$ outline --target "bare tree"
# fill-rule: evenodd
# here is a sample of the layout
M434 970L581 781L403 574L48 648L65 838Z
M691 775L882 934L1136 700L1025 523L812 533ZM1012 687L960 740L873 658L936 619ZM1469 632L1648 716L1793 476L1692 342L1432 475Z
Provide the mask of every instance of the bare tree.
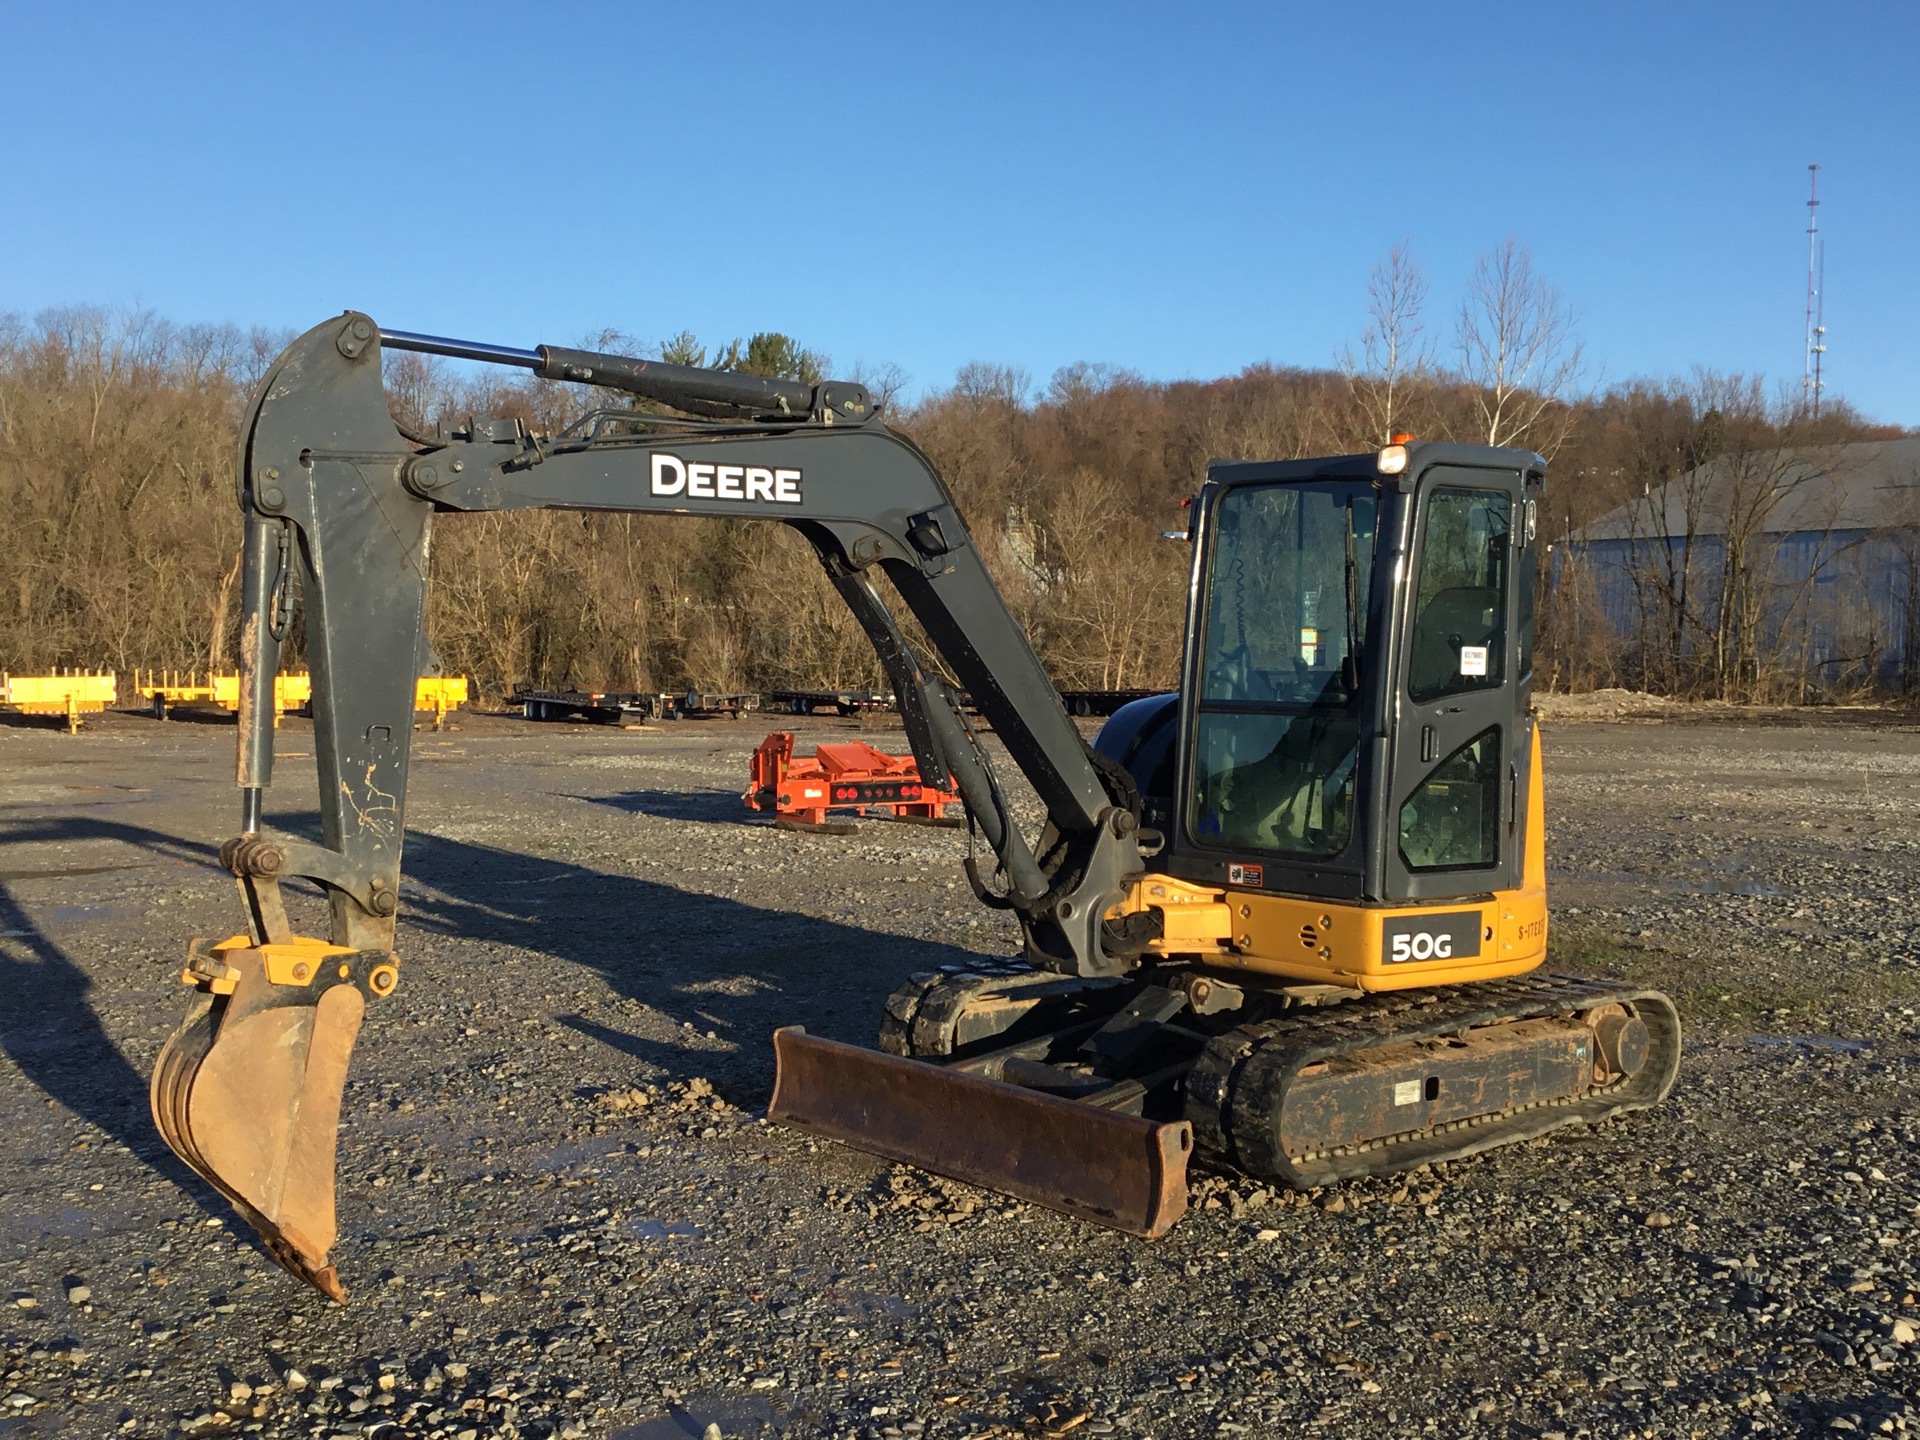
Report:
M1510 236L1502 245L1479 256L1457 319L1456 336L1461 376L1475 391L1480 434L1488 445L1527 445L1549 456L1565 441L1573 414L1562 398L1578 381L1582 368L1582 348L1575 334L1574 315L1562 292L1534 271L1528 251Z
M1046 397L1049 403L1057 407L1069 407L1122 386L1139 386L1143 379L1134 371L1102 362L1079 361L1057 368L1049 383Z
M1320 453L1351 443L1352 426L1340 424L1339 378L1259 366L1249 367L1230 384L1211 386L1196 415L1195 440L1199 458L1293 459Z
M1083 468L1060 479L1045 492L1043 509L1030 521L1028 554L1020 557L1021 580L1037 602L1031 623L1045 640L1044 653L1057 679L1072 687L1114 689L1163 682L1172 676L1181 628L1181 580L1188 557L1186 548L1163 540L1152 520L1115 506L1105 478Z
M30 325L0 325L0 597L0 668L20 670L56 665L189 667L222 650L222 637L211 632L229 621L218 584L238 546L240 529L232 482L233 424L243 397L232 371L242 347L237 335L184 331L148 315L81 307L42 314Z
M1032 376L1025 368L974 360L962 366L957 374L952 393L958 399L970 405L993 405L1016 409L1025 405L1032 388Z
M855 383L866 385L873 398L877 409L884 414L891 414L898 398L912 382L912 376L898 364L890 361L872 364L863 359L855 362L846 378Z
M387 394L389 411L396 423L415 431L424 430L430 423L428 417L443 409L450 397L447 364L438 357L402 351L385 351L383 355L383 378Z
M1368 278L1368 326L1363 334L1360 357L1347 350L1340 359L1367 443L1387 444L1395 432L1415 429L1408 407L1430 387L1433 377L1432 355L1421 318L1428 292L1426 279L1411 255L1408 241L1393 245L1387 258L1374 266Z

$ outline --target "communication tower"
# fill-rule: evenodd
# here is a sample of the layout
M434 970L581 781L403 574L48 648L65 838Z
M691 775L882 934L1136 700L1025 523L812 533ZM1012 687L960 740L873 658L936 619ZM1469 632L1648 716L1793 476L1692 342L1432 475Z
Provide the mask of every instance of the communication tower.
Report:
M1809 242L1805 326L1805 351L1803 367L1803 398L1815 419L1819 417L1823 387L1822 362L1826 350L1823 310L1824 250L1817 227L1817 182L1818 164L1809 164L1810 190L1807 206L1809 214L1807 233Z

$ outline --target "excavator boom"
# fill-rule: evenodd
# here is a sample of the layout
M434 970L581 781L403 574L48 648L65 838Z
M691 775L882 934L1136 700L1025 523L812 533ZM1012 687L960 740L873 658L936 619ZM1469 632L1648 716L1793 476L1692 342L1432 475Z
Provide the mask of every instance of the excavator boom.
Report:
M549 347L523 350L380 331L369 317L351 312L302 335L273 365L254 394L241 439L238 492L246 523L238 767L242 832L221 851L242 892L248 932L212 946L196 940L182 978L199 992L186 1021L162 1052L151 1086L155 1122L172 1147L233 1200L290 1270L341 1299L328 1253L334 1238L334 1147L343 1083L362 1015L398 983L395 937L414 686L423 653L428 541L433 513L542 507L765 518L799 529L875 644L901 702L921 779L960 796L995 858L999 889L975 872L976 888L1019 917L1033 964L1079 976L1115 975L1132 964L1144 941L1106 918L1142 869L1134 811L1074 728L1027 640L1000 600L948 492L922 454L880 422L863 387L836 382L808 385ZM559 437L536 436L516 422L484 421L429 435L406 435L389 416L380 369L383 346L524 366L546 377L613 389L707 419L624 407L596 410ZM298 599L312 676L321 835L319 844L271 831L263 811L273 767L272 687ZM1050 822L1045 851L1029 846L952 690L920 667L873 580L885 574L1039 792ZM329 899L329 934L305 938L291 932L279 886L292 878L318 885Z

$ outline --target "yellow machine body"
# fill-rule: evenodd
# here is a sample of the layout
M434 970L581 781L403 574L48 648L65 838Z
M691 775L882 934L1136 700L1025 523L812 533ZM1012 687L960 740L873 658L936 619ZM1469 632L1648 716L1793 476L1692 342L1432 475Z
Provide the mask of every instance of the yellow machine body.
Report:
M1368 992L1450 985L1508 977L1534 970L1545 960L1547 940L1545 831L1539 726L1533 727L1521 887L1512 890L1421 905L1357 905L1250 890L1210 888L1154 874L1141 878L1128 900L1109 913L1115 916L1153 907L1162 913L1162 936L1153 949L1170 958L1189 954L1204 965ZM1468 960L1442 955L1395 958L1385 936L1391 921L1478 910L1481 934L1480 953Z

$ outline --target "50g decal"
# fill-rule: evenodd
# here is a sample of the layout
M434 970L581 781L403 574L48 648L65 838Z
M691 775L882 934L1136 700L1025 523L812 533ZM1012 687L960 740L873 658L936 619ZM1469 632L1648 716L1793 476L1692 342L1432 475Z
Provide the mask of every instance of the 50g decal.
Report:
M1395 963L1452 957L1453 936L1421 931L1410 934L1395 935L1388 963Z
M1477 957L1481 954L1482 914L1477 910L1391 917L1383 923L1382 939L1385 964L1397 964L1441 960L1457 960Z

